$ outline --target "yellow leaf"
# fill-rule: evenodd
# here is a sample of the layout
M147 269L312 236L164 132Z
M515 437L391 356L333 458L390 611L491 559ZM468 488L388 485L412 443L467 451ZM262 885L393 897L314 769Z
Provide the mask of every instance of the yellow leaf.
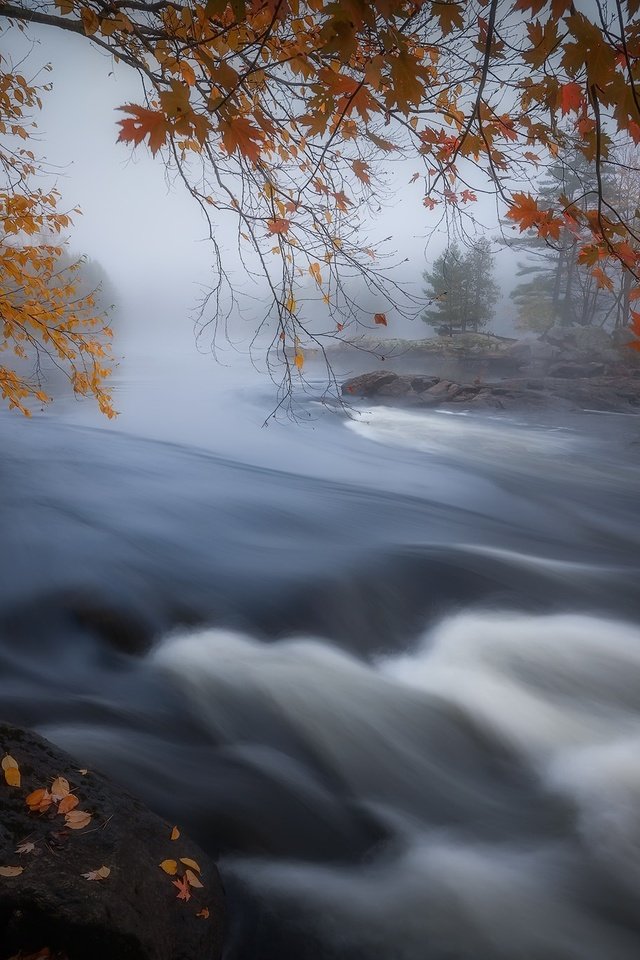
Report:
M23 872L24 868L21 866L0 866L0 877L14 877L19 875Z
M21 783L21 777L18 765L15 759L9 755L5 755L2 761L2 769L3 769L6 782L9 786L20 787Z
M7 754L2 760L1 765L2 769L5 771L8 769L18 769L18 764L16 760L11 756Z
M298 349L295 353L294 360L295 365L297 369L301 372L303 368L304 364L304 357L302 351Z
M318 263L314 263L309 266L309 273L320 287L322 280L320 266Z
M173 826L171 833L170 838L173 841L177 840L180 836L180 831L177 826Z
M285 308L288 312L293 313L295 312L297 304L293 294L290 294L288 298L285 303Z
M159 866L164 872L170 875L175 875L177 871L178 865L176 860L166 859L161 862Z

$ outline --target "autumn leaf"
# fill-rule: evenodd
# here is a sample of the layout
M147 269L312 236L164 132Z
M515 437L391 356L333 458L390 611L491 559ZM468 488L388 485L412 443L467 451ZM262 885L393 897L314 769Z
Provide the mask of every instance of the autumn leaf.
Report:
M82 874L82 877L90 881L101 881L107 879L111 873L111 869L109 867L103 865L99 869Z
M32 812L45 812L51 805L52 801L52 797L48 790L43 788L38 788L26 797L26 803Z
M187 901L191 899L191 894L188 881L185 876L172 881L172 884L177 888L179 892L176 899Z
M88 774L88 770L86 769L79 769L78 771L82 776L86 776Z
M7 754L2 760L1 765L4 772L5 781L9 786L20 787L21 783L21 777L19 767L17 761L11 756Z
M32 842L25 842L17 847L15 852L19 854L28 854L32 853L35 849L35 844Z
M294 355L294 361L295 365L299 372L303 372L302 371L304 364L304 356L302 350L297 348Z
M79 805L79 801L78 797L72 794L67 794L60 802L58 806L58 813L63 815L74 809Z
M438 18L440 23L440 28L445 36L452 32L455 27L461 28L464 24L463 15L464 6L460 3L456 3L451 0L451 2L433 2L431 5L432 14Z
M322 283L322 278L320 266L318 263L312 263L309 267L309 273L319 287Z
M65 815L65 823L68 828L74 830L78 830L82 829L88 825L92 818L91 814L85 811L72 810Z
M570 112L578 112L581 108L584 102L584 95L582 86L574 81L560 86L560 103L563 116Z
M274 235L287 233L290 228L290 221L285 218L273 218L267 221L267 228L270 234Z
M10 878L15 877L21 874L25 869L21 866L0 866L0 877Z
M171 841L176 841L180 836L180 831L177 826L174 826L171 831L171 833L170 837Z
M376 313L374 316L374 320L375 324L387 326L387 319L385 313Z
M69 795L70 791L69 781L62 777L58 777L53 782L51 786L50 791L53 800L56 802L60 801Z
M369 172L368 172L370 168L368 164L358 159L352 160L352 167L356 175L361 181L367 185L371 183Z
M203 888L203 884L197 875L191 870L187 869L185 872L185 876L187 880L191 887L198 888Z
M210 911L207 907L203 907L196 915L196 917L204 919L208 919L210 915Z
M118 138L118 142L130 142L137 146L148 137L148 144L154 157L166 141L169 125L163 112L148 109L129 104L117 109L132 114L132 117L117 122L121 129Z
M264 143L265 137L263 131L252 123L247 117L237 116L229 120L221 121L218 128L221 135L223 144L228 154L238 153L255 164L259 160Z
M521 232L536 226L539 220L540 212L537 202L533 196L529 193L515 192L512 198L512 204L506 215L510 219L514 220L519 224Z
M166 873L170 875L175 875L177 871L178 867L177 861L172 859L164 859L159 865L160 869L161 869Z

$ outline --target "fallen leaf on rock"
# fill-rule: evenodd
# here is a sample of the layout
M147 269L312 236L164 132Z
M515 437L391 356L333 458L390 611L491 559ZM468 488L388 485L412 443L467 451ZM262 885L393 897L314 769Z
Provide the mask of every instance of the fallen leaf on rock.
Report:
M208 919L210 914L209 910L207 907L203 907L196 915L197 917L205 919Z
M199 873L201 872L201 868L197 862L189 858L180 858L180 862L186 866L191 868Z
M27 854L32 853L35 848L35 843L31 842L25 842L17 847L15 852L19 854Z
M84 769L79 769L78 771L82 776L86 776L88 774L88 770L83 768Z
M11 755L5 755L1 763L2 769L4 772L5 781L9 786L20 787L21 783L21 776L17 761Z
M180 831L177 826L173 826L171 833L170 838L173 841L177 840L180 836Z
M188 882L186 878L176 879L177 880L172 881L173 885L177 887L179 891L176 899L187 901L191 898L191 895Z
M70 791L70 786L68 781L62 777L57 777L53 783L50 792L53 800L57 802L69 795Z
M160 862L159 866L164 872L170 875L174 875L177 871L177 861L171 859L167 859Z
M72 794L69 794L60 801L58 808L58 813L62 815L66 814L77 807L79 803L79 798Z
M82 874L85 879L92 881L100 881L105 879L109 877L111 871L109 867L103 865L99 869Z
M26 797L26 802L31 811L41 812L45 811L51 805L52 799L51 795L48 790L41 788L35 790Z
M85 811L72 810L65 815L65 822L69 829L77 830L86 827L90 822L92 818L91 814Z
M185 877L190 885L195 888L202 888L203 884L194 872L189 869L187 869L185 873Z
M21 866L0 866L0 877L15 877L19 875L23 872L24 868Z

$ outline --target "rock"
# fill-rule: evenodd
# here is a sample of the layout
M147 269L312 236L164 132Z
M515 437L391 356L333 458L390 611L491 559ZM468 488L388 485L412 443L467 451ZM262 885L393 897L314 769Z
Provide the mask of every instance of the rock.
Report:
M368 397L376 395L382 387L392 382L398 378L397 374L390 372L386 370L382 371L378 370L356 376L346 381L342 386L342 393Z
M436 400L447 399L453 398L460 390L460 386L447 380L440 380L426 391L425 392L425 397Z
M9 755L19 764L21 786L10 786L0 779L0 867L22 867L18 876L5 876L0 868L0 960L49 948L69 960L215 960L221 956L224 924L224 896L215 864L185 836L170 840L172 827L93 769L83 773L74 759L35 734L0 723L0 756ZM69 829L55 802L45 812L30 812L25 798L34 791L51 786L56 778L65 777L79 802L69 817L81 811L91 813L91 822L82 829ZM189 887L190 900L180 900L172 878L158 866L164 860L179 861L182 856L197 862L203 888ZM110 870L106 879L91 880L82 876L104 868ZM186 866L179 863L177 877L184 878Z
M504 351L505 356L519 364L525 364L531 362L532 356L532 343L525 341L521 341L510 344Z
M615 328L611 336L611 340L614 347L621 349L627 348L634 343L638 344L640 343L639 339L630 328L627 327Z
M411 379L411 386L414 392L420 394L434 386L439 381L439 377L429 377L417 376L412 378Z
M569 379L596 377L604 374L605 370L605 364L597 362L586 363L568 362L560 362L551 366L548 371L548 376L558 378L571 378Z

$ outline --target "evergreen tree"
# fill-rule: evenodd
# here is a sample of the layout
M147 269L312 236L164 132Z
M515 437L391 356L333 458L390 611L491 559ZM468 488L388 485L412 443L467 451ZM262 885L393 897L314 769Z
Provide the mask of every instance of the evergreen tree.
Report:
M424 273L424 279L427 285L424 291L426 297L433 302L421 318L428 324L449 335L470 330L476 330L485 325L492 316L500 292L493 278L494 264L489 241L483 238L473 243L465 254L455 241L447 247L443 254L435 260L431 270Z

